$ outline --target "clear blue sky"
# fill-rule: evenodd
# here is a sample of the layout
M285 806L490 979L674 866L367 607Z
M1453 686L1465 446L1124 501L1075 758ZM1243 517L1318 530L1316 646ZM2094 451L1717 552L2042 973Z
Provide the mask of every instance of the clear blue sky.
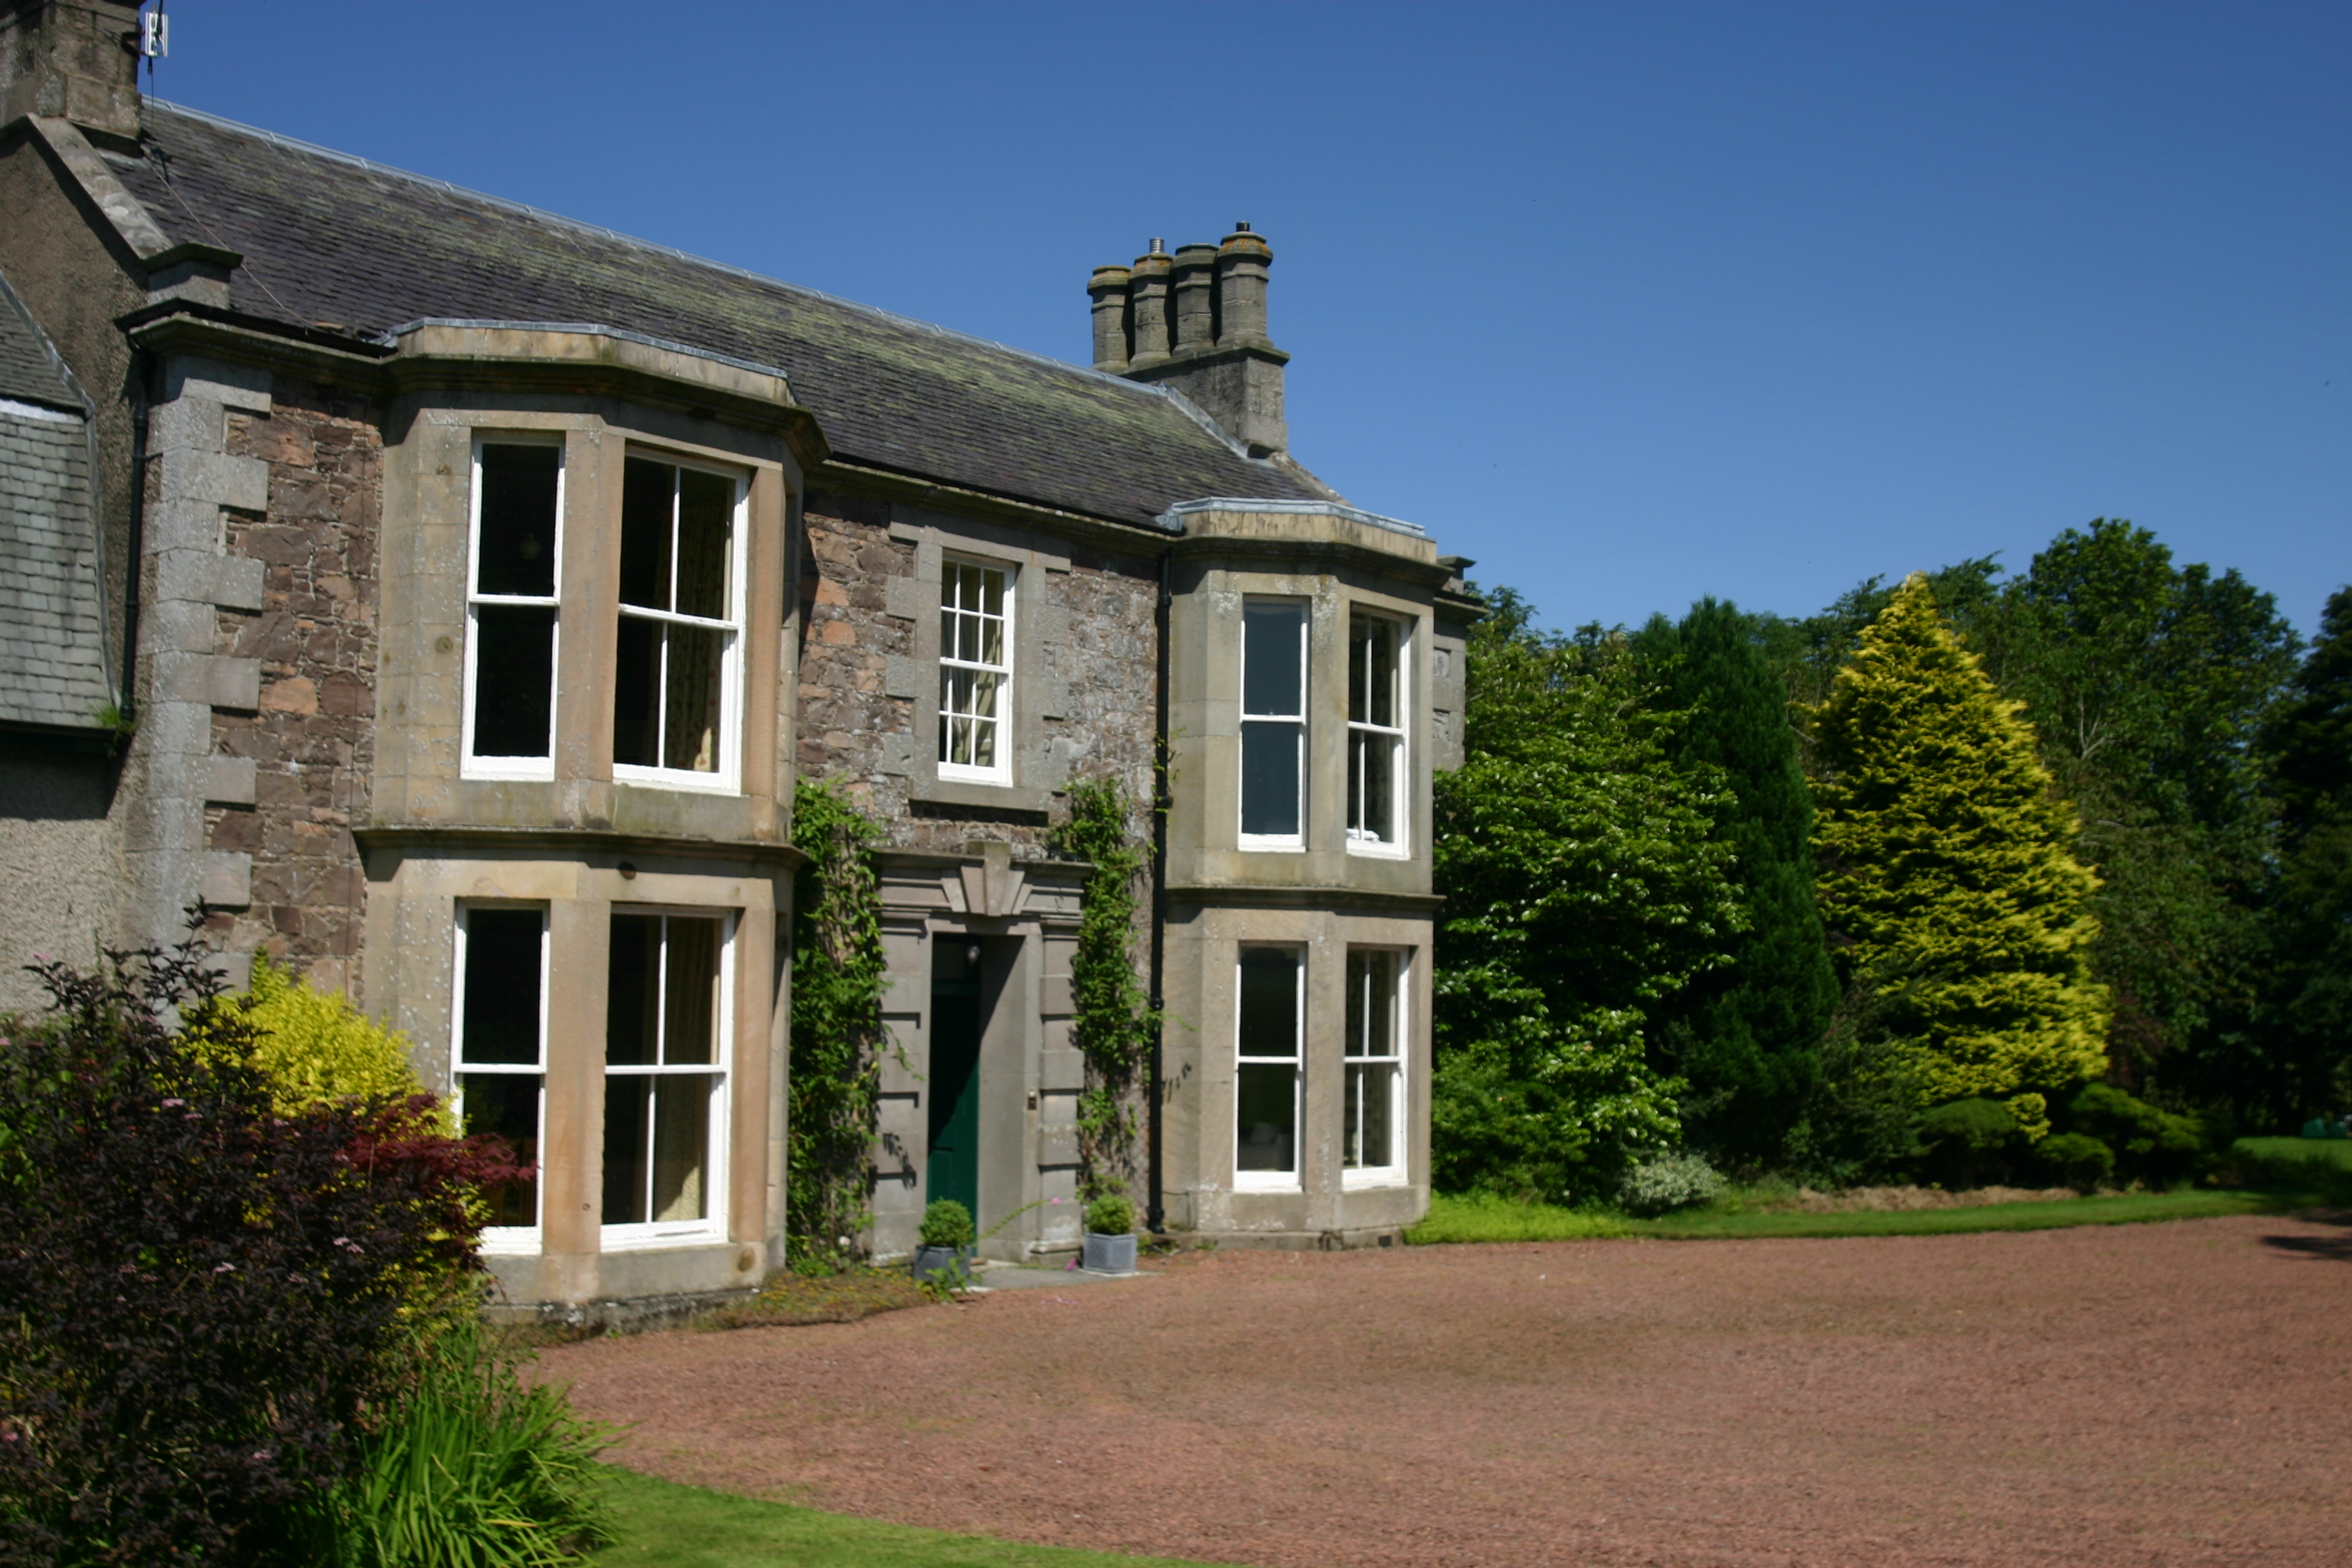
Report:
M1789 614L1810 612L1860 579L1995 552L2017 567L2060 529L2108 514L2150 526L2184 559L2242 568L2305 630L2352 570L2352 5L1399 5L1225 3L1022 5L273 4L171 0L173 50L156 83L163 97L1034 351L1085 362L1088 268L1252 222L1273 244L1272 334L1287 350L1294 451L1359 505L1418 521L1559 624L1634 622L1709 594Z

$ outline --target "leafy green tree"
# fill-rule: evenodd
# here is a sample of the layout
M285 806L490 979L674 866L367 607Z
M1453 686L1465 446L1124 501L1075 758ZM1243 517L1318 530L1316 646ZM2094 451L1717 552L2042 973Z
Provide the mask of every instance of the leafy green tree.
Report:
M1712 833L1719 793L1713 775L1675 764L1665 750L1675 720L1645 702L1637 666L1619 640L1582 647L1533 628L1525 601L1503 589L1470 640L1465 766L1436 782L1436 878L1447 899L1437 934L1433 1158L1439 1186L1558 1199L1604 1194L1631 1163L1678 1142L1675 1099L1684 1086L1648 1066L1643 1047L1645 1012L1702 971L1722 964L1742 918L1727 846Z
M2271 598L2233 573L2179 564L2150 531L2105 518L2063 532L1974 617L1970 636L2005 694L2024 701L2060 793L2075 805L2084 831L2077 849L2103 879L2092 907L2102 927L2092 963L2116 1000L2109 1041L2111 1075L2127 1085L2163 1076L2162 1058L2244 1009L2253 983L2254 911L2268 851L2271 807L2252 745L2262 716L2294 668L2295 637Z
M1635 648L1658 682L1657 704L1688 715L1668 745L1674 757L1718 769L1728 793L1715 815L1718 834L1730 845L1748 928L1731 940L1728 966L1705 972L1662 1005L1653 1034L1669 1066L1691 1084L1684 1107L1686 1134L1723 1155L1753 1165L1780 1160L1819 1075L1819 1044L1838 998L1815 899L1811 798L1800 763L1785 688L1766 655L1755 618L1711 597L1694 606L1678 626L1658 617L1635 638Z
M2282 868L2264 922L2268 962L2261 1011L2246 1046L2240 1080L2251 1092L2241 1095L2250 1110L2282 1127L2315 1113L2341 1111L2352 1094L2352 588L2339 588L2326 604L2320 634L2263 733L2262 748L2278 795L2281 831Z
M1823 776L1816 793L1822 910L1845 977L1905 976L1887 1010L1923 1107L1975 1097L2003 1100L2030 1137L2046 1132L2048 1100L2097 1075L2104 1064L2108 998L2087 970L2097 925L2087 905L2097 880L2069 851L2076 826L2036 754L2034 735L1941 619L1925 575L1914 574L1867 630L1814 718Z

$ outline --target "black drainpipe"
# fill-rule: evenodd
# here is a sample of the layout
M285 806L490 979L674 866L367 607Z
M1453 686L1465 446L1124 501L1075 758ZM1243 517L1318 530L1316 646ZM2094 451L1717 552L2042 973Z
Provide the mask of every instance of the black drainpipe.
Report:
M1149 1005L1154 1022L1149 1069L1147 1229L1155 1236L1165 1234L1162 1170L1162 1118L1163 1094L1162 1029L1159 1022L1164 1006L1163 974L1166 894L1169 742L1169 626L1172 550L1161 554L1156 615L1155 742L1151 818L1153 845L1149 990Z

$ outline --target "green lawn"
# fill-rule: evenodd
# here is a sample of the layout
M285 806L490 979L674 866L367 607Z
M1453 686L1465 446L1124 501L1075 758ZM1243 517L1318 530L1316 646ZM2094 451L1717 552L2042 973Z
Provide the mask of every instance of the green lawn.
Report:
M1023 1544L880 1522L664 1482L613 1466L609 1470L621 1541L591 1559L597 1568L1128 1568L1178 1561Z
M2236 1191L2188 1191L1994 1205L1937 1210L1819 1214L1698 1210L1650 1221L1482 1196L1433 1196L1430 1215L1406 1234L1409 1243L1541 1241L1615 1237L1709 1238L1919 1235L2040 1229L2210 1217L2293 1206L2293 1196Z

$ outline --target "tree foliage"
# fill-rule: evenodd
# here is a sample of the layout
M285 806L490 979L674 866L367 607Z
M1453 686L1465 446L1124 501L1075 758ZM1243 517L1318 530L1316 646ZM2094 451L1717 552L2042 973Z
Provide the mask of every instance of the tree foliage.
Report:
M1778 1160L1819 1075L1819 1042L1838 998L1814 895L1811 795L1801 766L1786 690L1769 659L1755 619L1711 597L1694 606L1678 626L1656 618L1635 640L1636 652L1658 683L1656 704L1688 716L1666 742L1672 756L1717 769L1726 791L1714 814L1715 830L1729 846L1747 928L1730 940L1728 964L1702 973L1658 1007L1653 1034L1669 1067L1691 1084L1685 1108L1685 1131L1703 1144L1751 1165Z
M2352 587L2330 595L2317 638L2263 732L2262 747L2280 805L2280 870L2264 916L2262 1005L2257 1024L2234 1055L2240 1099L2250 1112L2282 1129L2312 1115L2341 1111L2352 1100Z
M352 1097L288 1109L252 1058L252 1023L193 943L169 952L117 953L100 975L43 966L55 1007L42 1020L0 1020L0 1563L81 1564L300 1561L286 1525L317 1493L355 1472L372 1405L395 1396L412 1370L396 1350L410 1321L476 1266L477 1188L528 1176L496 1140L442 1137L425 1097Z
M1817 793L1822 905L1847 978L1899 973L1906 978L1888 1014L1923 1107L1975 1097L2003 1100L2028 1133L2046 1131L2048 1101L2098 1073L2105 1062L2107 995L2088 973L2088 951L2098 931L2087 903L2097 881L2069 852L2075 826L2036 754L2032 732L1939 617L1926 577L1915 574L1868 629L1814 719L1823 777Z
M867 1221L883 1052L888 1044L880 1009L887 977L873 852L879 833L846 796L827 783L803 778L795 786L793 843L807 858L796 879L787 1149L786 1226L789 1247L801 1264L840 1263Z
M1126 793L1111 779L1073 781L1067 791L1070 816L1052 835L1053 847L1092 865L1084 892L1080 928L1071 963L1074 1016L1072 1038L1087 1062L1087 1077L1078 1108L1084 1190L1090 1194L1119 1192L1135 1175L1138 1077L1161 1026L1139 977L1135 955L1139 908L1137 890L1148 866L1147 840L1136 828Z
M1524 601L1504 589L1470 639L1465 766L1437 778L1435 873L1446 901L1437 931L1436 1058L1432 1133L1434 1176L1441 1188L1545 1196L1606 1194L1627 1167L1679 1142L1674 1099L1685 1086L1653 1070L1643 1049L1645 1012L1700 972L1722 964L1742 917L1726 847L1711 831L1720 792L1713 772L1677 765L1665 749L1675 718L1649 706L1634 659L1612 638L1579 645L1533 629Z

